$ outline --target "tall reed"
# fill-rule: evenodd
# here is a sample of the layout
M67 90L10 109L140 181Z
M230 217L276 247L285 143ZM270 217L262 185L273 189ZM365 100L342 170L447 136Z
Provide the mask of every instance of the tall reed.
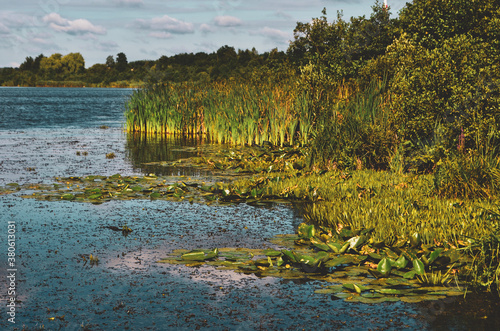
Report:
M204 135L214 142L236 144L261 144L267 140L275 145L293 144L304 145L308 143L313 125L311 99L306 92L298 90L293 84L247 83L229 81L213 83L194 83L170 84L163 86L151 86L134 92L126 105L127 131L132 132L142 132L160 134L187 135Z

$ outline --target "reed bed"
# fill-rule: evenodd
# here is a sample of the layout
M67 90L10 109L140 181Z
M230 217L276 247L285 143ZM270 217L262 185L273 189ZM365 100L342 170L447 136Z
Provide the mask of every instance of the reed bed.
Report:
M127 131L154 134L169 134L181 136L194 135L203 135L213 142L240 145L262 144L267 141L274 145L306 145L310 138L314 122L312 102L307 92L298 90L293 84L248 84L228 81L230 82L201 84L197 83L170 84L163 86L152 86L134 92L127 104L126 119Z

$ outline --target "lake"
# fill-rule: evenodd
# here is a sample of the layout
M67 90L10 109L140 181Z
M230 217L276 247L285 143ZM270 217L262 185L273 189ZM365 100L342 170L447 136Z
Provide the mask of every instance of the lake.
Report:
M113 329L184 330L229 330L282 329L293 330L436 329L498 329L499 307L476 297L412 304L400 302L377 304L350 303L313 292L326 284L311 279L291 280L242 274L206 266L196 267L160 264L155 262L178 248L188 249L222 247L277 248L268 240L278 234L293 233L302 220L299 212L290 205L272 205L268 207L193 204L186 202L144 200L113 201L98 205L66 201L45 201L21 198L30 191L0 195L0 217L2 242L0 298L5 307L10 297L9 292L6 239L13 223L15 231L15 324L9 322L6 307L0 318L0 329L22 329L109 330ZM149 139L124 133L124 106L133 89L53 88L0 88L0 187L12 183L55 183L54 177L121 174L140 176L152 172L175 177L184 176L210 179L210 173L148 166L143 164L154 161L169 161L203 153L203 147L193 141L178 139ZM106 227L125 224L134 231L126 237ZM88 262L89 254L99 257L99 265L91 266ZM115 159L106 158L107 153L115 153Z

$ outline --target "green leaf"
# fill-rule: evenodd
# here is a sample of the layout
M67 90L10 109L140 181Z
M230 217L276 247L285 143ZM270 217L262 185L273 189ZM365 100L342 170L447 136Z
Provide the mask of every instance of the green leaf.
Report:
M315 234L315 228L313 224L309 225L305 223L301 223L298 228L298 233L299 237L308 239L312 238Z
M369 289L365 287L360 285L359 286L355 284L351 283L342 284L343 288L347 289L352 292L357 292L355 293L361 294L361 292L366 291Z
M189 252L185 253L181 256L182 260L195 261L203 261L216 258L218 255L218 249L216 248L212 250L193 250Z
M336 242L332 243L327 242L326 244L333 252L338 253L339 253L342 247L342 245L341 244Z
M381 277L386 277L390 274L392 267L390 262L387 258L383 258L378 264L377 267L377 271L383 276Z
M410 244L412 247L416 247L420 245L421 243L421 237L419 233L415 232L414 234L410 236Z
M403 269L407 266L408 260L403 256L405 255L401 255L395 262L393 265L395 267L399 269Z
M290 262L295 263L297 262L296 258L292 251L287 250L283 250L281 251L283 254Z
M267 249L263 251L264 255L273 257L275 256L279 256L283 253L282 252L277 250L271 249Z
M65 194L60 197L64 200L68 200L69 201L74 199L76 197L72 194Z
M383 288L375 291L382 294L391 295L400 295L404 293L400 290L395 289Z
M414 270L412 270L408 272L403 275L404 278L407 279L413 279L415 277L416 273L416 271Z
M425 267L423 262L419 259L416 259L412 261L413 265L413 270L417 273L415 274L421 275L425 274Z
M432 264L440 255L443 250L443 248L439 248L435 250L430 254L430 255L428 259L428 264Z
M347 241L349 244L349 249L355 249L359 247L365 243L366 239L367 238L363 235L359 236L357 236L352 238Z

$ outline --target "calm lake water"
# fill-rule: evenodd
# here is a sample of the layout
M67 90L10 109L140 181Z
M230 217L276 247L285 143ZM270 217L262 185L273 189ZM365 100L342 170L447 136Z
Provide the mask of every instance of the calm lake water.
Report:
M98 205L61 201L41 201L20 198L20 194L0 195L0 235L4 252L0 252L0 298L4 307L8 299L6 239L8 221L16 226L16 324L9 323L5 307L0 316L0 329L48 329L81 330L82 326L90 330L134 329L169 330L257 330L287 330L444 329L468 330L476 328L493 329L498 327L497 306L456 299L422 304L388 303L373 305L349 303L313 292L324 284L311 280L292 281L275 278L260 278L207 267L194 268L154 263L177 248L245 247L250 248L275 247L267 240L278 234L293 233L302 219L291 206L283 205L261 208L241 204L236 206L200 205L181 202L139 200L131 201L114 201ZM0 186L10 183L52 183L57 176L113 175L142 175L152 171L166 175L202 177L210 174L147 167L144 162L173 160L199 153L198 146L191 141L151 140L127 135L124 131L124 103L133 90L127 89L0 88ZM126 224L134 230L131 235L124 237L106 228ZM93 254L99 257L100 263L95 268L84 264L82 256ZM112 152L117 156L113 159L106 159L105 155Z

